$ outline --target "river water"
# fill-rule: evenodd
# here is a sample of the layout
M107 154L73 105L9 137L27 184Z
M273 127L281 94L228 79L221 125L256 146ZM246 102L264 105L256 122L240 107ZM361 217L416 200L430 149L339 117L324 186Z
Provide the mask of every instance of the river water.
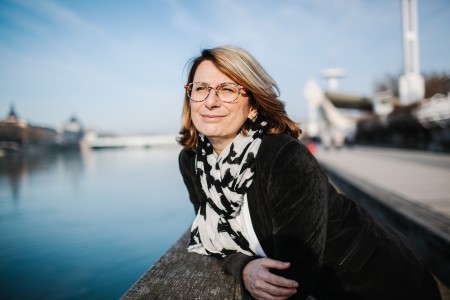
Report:
M172 245L191 224L194 213L178 170L178 155L180 148L175 146L162 148L107 150L63 153L32 154L28 155L9 154L0 157L0 299L118 299Z

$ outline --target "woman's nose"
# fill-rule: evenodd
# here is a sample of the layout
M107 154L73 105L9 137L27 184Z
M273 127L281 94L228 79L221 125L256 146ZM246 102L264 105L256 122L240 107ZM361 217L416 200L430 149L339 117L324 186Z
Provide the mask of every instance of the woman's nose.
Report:
M209 94L205 100L205 106L210 109L211 109L215 107L219 107L220 105L220 101L218 98L217 93L216 95L216 90L212 89L211 89L209 93Z

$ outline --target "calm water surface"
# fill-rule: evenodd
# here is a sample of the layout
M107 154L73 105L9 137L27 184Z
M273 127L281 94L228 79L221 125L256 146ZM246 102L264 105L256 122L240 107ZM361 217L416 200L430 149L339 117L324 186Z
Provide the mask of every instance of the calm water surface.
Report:
M171 246L190 225L195 214L189 202L186 189L179 174L177 158L180 148L174 146L165 148L89 151L85 153L59 153L21 156L15 155L0 156L0 299L117 299Z

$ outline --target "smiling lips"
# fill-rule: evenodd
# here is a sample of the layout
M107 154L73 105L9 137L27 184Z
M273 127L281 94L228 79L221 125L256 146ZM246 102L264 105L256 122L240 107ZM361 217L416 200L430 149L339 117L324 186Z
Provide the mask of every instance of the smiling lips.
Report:
M225 116L219 115L215 115L203 114L201 115L204 120L209 121L213 121L218 120L224 117Z

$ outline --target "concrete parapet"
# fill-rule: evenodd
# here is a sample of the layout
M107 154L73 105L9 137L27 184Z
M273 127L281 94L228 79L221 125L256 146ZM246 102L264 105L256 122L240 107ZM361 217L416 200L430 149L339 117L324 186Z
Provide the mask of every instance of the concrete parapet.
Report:
M445 216L437 213L417 203L412 202L361 179L342 170L337 170L325 163L321 162L322 166L335 186L344 193L371 212L378 220L389 224L405 236L418 253L422 257L423 261L434 275L438 277L445 285L450 286L450 220Z
M159 299L163 300L170 299L242 299L240 284L232 277L224 274L221 269L215 258L188 252L186 248L188 244L190 233L189 229L153 266L131 287L121 299L123 300L150 299Z

